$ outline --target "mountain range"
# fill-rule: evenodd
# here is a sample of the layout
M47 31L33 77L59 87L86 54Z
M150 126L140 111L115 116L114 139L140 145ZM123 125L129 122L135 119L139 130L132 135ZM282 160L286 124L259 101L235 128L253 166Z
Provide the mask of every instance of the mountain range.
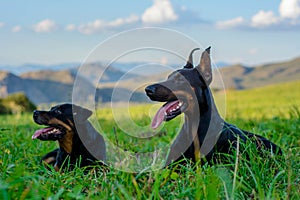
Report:
M48 70L53 71L68 70L80 67L82 65L79 63L74 63L76 62L72 63L68 63L54 64L49 65L39 64L34 64L30 63L19 65L0 65L0 71L7 71L12 73L18 75L29 72L36 71L46 71ZM134 67L141 66L147 64L146 62L127 62L129 63L121 62L117 62L113 64L114 68L124 72L126 72L130 70ZM134 71L139 75L157 73L157 70L154 70L151 69L141 72ZM225 62L217 62L216 65L220 68L226 66L230 65L229 64ZM88 65L95 65L99 66L103 68L105 64L104 64L100 62L95 62L97 63L91 63ZM171 66L175 67L179 64L169 64L169 66ZM160 70L162 71L158 71L158 72L162 72L166 70Z
M6 71L0 71L0 97L5 97L12 93L23 92L30 100L36 104L66 102L70 102L72 99L73 84L75 80L80 82L81 86L80 93L83 101L92 98L98 102L110 102L112 97L113 92L119 94L114 96L114 101L123 101L123 97L132 93L130 101L137 102L147 102L148 99L144 93L144 87L148 84L166 79L169 72L165 71L156 73L134 74L126 72L130 65L126 65L125 67L115 66L104 67L101 63L90 63L83 66L78 74L79 65L75 65L72 69L69 64L61 65L61 70L58 68L42 70L25 71L17 74ZM249 67L241 64L237 64L219 68L212 85L213 88L218 89L222 88L229 89L244 89L258 87L271 84L296 80L300 80L300 57L292 60ZM91 91L95 91L95 95L90 97Z

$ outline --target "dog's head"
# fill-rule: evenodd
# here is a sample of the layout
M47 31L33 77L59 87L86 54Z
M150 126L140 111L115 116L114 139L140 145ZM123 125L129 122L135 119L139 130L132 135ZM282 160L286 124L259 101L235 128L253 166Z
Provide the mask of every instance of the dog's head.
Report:
M63 104L52 107L49 111L43 111L35 110L33 113L33 118L35 122L40 125L44 125L47 127L36 131L32 137L32 139L49 140L55 141L56 140L61 140L65 138L70 138L76 132L74 120L76 116L76 122L81 123L85 122L91 115L93 113L89 110L76 105L70 104Z
M206 95L204 91L208 88L212 80L212 73L210 55L210 47L208 47L202 54L199 65L195 67L193 65L193 58L192 56L194 51L199 50L199 48L192 50L190 54L186 65L181 69L175 71L169 75L167 80L162 82L147 86L145 89L146 93L151 100L155 101L166 102L158 111L155 116L152 122L152 128L156 128L164 121L168 121L174 118L182 113L182 112L187 114L195 112L197 108L200 109L205 110L205 105L207 104L207 100Z

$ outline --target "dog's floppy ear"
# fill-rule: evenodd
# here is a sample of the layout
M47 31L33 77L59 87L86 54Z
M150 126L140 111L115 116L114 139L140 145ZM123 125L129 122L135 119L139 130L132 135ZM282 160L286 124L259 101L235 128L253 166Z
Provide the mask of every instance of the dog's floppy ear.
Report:
M92 114L92 111L89 110L85 108L75 105L73 105L72 109L73 113L73 117L75 118L77 122L81 123L86 121Z
M208 47L202 54L200 61L200 64L196 67L197 69L200 73L205 81L208 87L212 81L212 70L211 66L210 51L211 47Z
M190 53L189 57L185 66L183 67L186 68L193 68L194 67L193 64L193 55L194 51L199 50L201 49L199 48L194 48Z

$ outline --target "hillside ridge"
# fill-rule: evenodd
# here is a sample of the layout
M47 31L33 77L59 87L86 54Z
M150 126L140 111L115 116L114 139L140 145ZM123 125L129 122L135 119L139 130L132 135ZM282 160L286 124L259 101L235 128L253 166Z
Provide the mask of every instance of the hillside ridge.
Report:
M124 94L136 91L131 100L138 102L148 100L144 93L144 87L148 84L167 79L168 72L144 76L133 74L129 74L113 67L104 68L100 63L92 63L86 65L80 75L76 76L78 68L65 69L59 70L42 70L23 73L19 75L14 74L8 71L0 71L0 97L4 97L17 92L23 92L34 104L61 102L67 102L72 100L73 82L78 78L83 85L82 94L83 101L88 98L93 98L100 101L110 101L112 93L117 84L119 91ZM295 80L300 80L300 57L284 62L270 63L253 67L246 66L241 64L237 64L226 67L218 68L220 76L216 76L211 87L218 89L231 89L240 90L259 87L278 83L289 82ZM89 97L90 91L95 91L96 97ZM117 100L122 101L122 97ZM123 77L126 73L126 78ZM100 74L101 78L99 79Z

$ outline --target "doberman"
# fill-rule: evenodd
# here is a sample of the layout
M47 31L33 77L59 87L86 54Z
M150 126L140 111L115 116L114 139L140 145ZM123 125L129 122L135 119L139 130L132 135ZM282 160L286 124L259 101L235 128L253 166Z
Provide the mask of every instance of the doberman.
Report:
M150 85L145 88L145 92L152 101L166 102L157 112L152 121L152 128L156 129L162 122L171 120L182 113L184 113L184 123L180 132L171 146L166 165L175 162L186 159L195 162L203 158L210 163L215 163L217 155L232 154L239 141L254 141L259 152L266 150L273 155L282 155L281 149L275 144L263 137L240 129L224 121L219 114L217 109L209 86L212 81L212 72L210 56L210 46L202 53L199 65L193 67L193 52L200 49L198 48L191 51L186 65L181 69L175 71L169 75L167 80L165 81Z
M33 113L33 119L37 124L46 126L48 127L35 131L31 139L49 140L52 141L58 141L59 146L60 147L48 153L42 158L42 162L47 165L52 165L56 171L57 171L68 166L70 171L76 165L83 167L93 165L97 163L102 165L106 158L106 146L103 137L98 133L87 119L92 115L92 111L73 104L63 104L52 107L49 111L41 111L35 110ZM88 151L92 149L93 153ZM86 149L88 145L89 150Z

